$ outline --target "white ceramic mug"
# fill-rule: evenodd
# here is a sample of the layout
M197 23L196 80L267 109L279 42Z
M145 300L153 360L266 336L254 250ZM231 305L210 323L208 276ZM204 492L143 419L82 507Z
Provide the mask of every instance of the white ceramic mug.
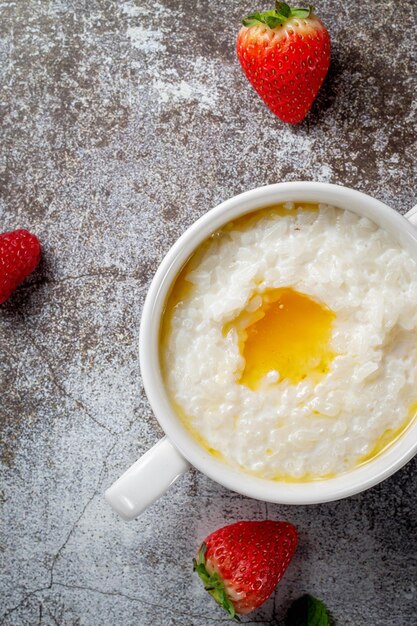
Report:
M417 206L407 213L404 217L383 203L369 196L345 187L325 183L305 182L290 182L269 185L243 193L222 203L198 219L176 242L165 257L155 275L145 301L140 328L140 364L144 387L155 415L167 436L162 439L123 474L106 492L105 497L114 509L126 520L134 519L148 506L162 495L177 478L188 470L191 464L214 480L230 489L250 497L270 502L300 505L332 501L358 493L382 481L403 466L417 451L417 420L412 424L402 436L383 453L368 463L337 477L313 482L299 483L279 482L255 477L228 466L201 447L183 425L170 403L163 381L159 359L159 334L161 318L168 293L181 268L196 248L210 235L228 222L244 214L269 205L292 201L329 204L366 216L393 235L417 259Z

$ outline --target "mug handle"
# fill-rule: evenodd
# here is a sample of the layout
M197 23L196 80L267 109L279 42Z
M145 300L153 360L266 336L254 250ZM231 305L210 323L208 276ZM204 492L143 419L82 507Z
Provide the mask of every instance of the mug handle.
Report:
M417 226L417 205L416 205L405 214L404 213L404 217L410 221L413 225Z
M105 498L115 511L126 521L136 518L150 505L165 493L172 483L189 469L189 464L171 443L167 437L163 438L149 450L124 473L105 493Z

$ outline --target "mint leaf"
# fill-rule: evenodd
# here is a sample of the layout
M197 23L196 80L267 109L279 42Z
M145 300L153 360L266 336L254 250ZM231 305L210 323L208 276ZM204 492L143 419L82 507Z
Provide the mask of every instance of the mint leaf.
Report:
M323 602L307 594L293 602L288 611L285 620L285 626L330 626L330 624L326 608Z

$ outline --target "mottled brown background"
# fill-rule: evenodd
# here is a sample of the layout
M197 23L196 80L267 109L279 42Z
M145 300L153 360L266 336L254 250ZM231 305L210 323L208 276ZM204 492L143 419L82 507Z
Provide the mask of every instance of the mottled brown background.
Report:
M110 626L204 626L226 622L224 615L205 596L191 572L190 561L199 540L214 527L242 518L284 517L299 526L300 548L276 595L244 623L282 625L283 612L291 600L307 590L326 600L338 626L414 626L417 622L415 513L417 485L415 460L379 487L345 501L312 507L268 506L227 491L195 471L188 474L137 521L126 525L103 502L103 490L161 435L141 387L137 353L140 313L146 289L164 253L190 223L220 201L249 188L278 181L302 179L337 182L366 191L403 213L416 203L416 2L371 0L319 1L317 10L328 26L333 43L331 71L311 113L300 127L285 126L272 116L247 84L235 59L234 40L243 13L267 6L264 2L65 0L1 0L0 4L1 138L0 231L27 226L40 237L45 255L39 269L0 311L0 367L3 473L1 624L9 626L57 625Z

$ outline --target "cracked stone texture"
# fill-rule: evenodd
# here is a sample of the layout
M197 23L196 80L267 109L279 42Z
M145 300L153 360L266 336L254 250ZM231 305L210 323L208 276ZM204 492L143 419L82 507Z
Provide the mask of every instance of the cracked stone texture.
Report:
M415 460L375 489L344 501L311 507L270 506L230 492L192 470L138 520L130 524L119 520L103 500L103 490L162 435L141 387L137 348L140 313L147 287L163 255L183 230L216 203L249 188L278 181L301 179L338 182L368 192L403 213L415 204L416 60L416 4L407 1L347 0L342 4L320 0L319 13L328 26L333 43L331 71L309 117L298 127L285 126L269 113L247 83L235 59L234 40L241 15L267 4L227 0L217 3L86 0L4 0L0 1L1 141L1 231L27 226L40 237L44 252L41 266L0 310L2 462L2 562L1 624L9 626L43 625L124 626L202 626L227 622L221 611L205 595L191 572L190 563L198 542L214 528L241 518L285 518L298 525L301 547L275 596L244 623L283 625L283 613L292 599L307 591L324 598L338 626L407 626L417 624L415 511L417 486Z

